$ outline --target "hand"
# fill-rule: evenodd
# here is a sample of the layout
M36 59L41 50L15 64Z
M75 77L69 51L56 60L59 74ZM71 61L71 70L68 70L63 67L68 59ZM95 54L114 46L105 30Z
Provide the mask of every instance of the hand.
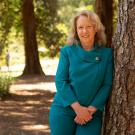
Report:
M77 108L75 112L76 112L77 115L74 120L75 120L75 122L81 125L85 124L92 119L92 116L87 107L81 106Z
M97 110L97 108L93 106L89 106L88 109L92 116Z
M76 116L74 120L77 124L84 125L85 124L92 119L92 116L89 117L91 118L86 121L77 116Z
M79 111L83 111L83 110L87 112L88 111L84 109L88 109L89 113L89 117L90 116L88 119L87 115L84 119L80 117L77 116L79 115L76 116L74 120L75 120L75 122L81 125L85 124L93 118L92 116L97 110L97 108L93 106L90 106L86 108L87 107L80 106L83 108ZM83 115L84 117L84 113L82 113L81 117ZM79 109L78 108L78 110L79 110Z
M74 120L77 124L82 125L86 124L85 120L81 119L80 117L76 116Z
M81 106L78 102L76 102L71 105L71 106L75 112L77 116L76 116L74 120L75 120L75 122L82 125L85 124L92 119L91 112L90 112L88 107Z

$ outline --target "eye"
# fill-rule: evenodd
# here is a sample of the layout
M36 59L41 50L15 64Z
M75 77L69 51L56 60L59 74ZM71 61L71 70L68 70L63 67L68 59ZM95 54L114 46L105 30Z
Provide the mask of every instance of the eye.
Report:
M87 28L91 29L93 26L87 26Z
M84 28L81 26L79 26L78 29L80 29L80 30Z

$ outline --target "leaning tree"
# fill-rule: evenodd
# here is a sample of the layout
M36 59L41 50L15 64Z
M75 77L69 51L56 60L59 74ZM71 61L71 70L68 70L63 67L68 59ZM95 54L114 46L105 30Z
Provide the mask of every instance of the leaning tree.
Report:
M104 126L104 135L135 135L135 0L119 0L118 13L118 18L116 34L115 34L113 39L114 53L114 78L112 94L111 95L108 104L107 104L105 121Z

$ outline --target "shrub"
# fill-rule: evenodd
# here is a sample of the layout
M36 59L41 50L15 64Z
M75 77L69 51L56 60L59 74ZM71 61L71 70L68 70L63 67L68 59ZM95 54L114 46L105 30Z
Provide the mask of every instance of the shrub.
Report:
M4 75L0 73L0 98L1 98L6 95L9 94L9 90L10 86L11 85L13 81L13 77L11 77L11 76L6 74Z

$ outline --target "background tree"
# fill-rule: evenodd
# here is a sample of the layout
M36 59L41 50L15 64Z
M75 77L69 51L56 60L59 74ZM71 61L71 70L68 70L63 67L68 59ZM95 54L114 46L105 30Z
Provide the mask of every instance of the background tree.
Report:
M59 50L65 43L67 36L68 31L69 33L70 23L71 17L78 11L84 9L86 9L93 10L93 6L94 0L83 0L85 1L79 0L74 1L64 0L33 0L33 9L26 14L27 10L25 12L25 6L24 2L26 2L25 0L21 1L22 0L0 0L0 36L0 62L1 60L0 66L4 66L6 62L5 63L6 50L9 50L11 58L10 61L10 66L24 64L25 59L26 59L27 63L24 70L23 75L30 74L36 74L41 71L40 66L39 59L40 58L35 58L33 57L38 57L38 52L40 57L42 60L45 56L54 57L58 54ZM30 44L28 50L28 45L26 48L26 42ZM37 66L36 67L38 71L35 71L35 62ZM25 44L25 49L23 49L23 44ZM33 21L29 18L34 17ZM29 26L31 22L32 24L29 29ZM26 39L28 35L29 39ZM19 69L17 68L20 72L20 67ZM24 13L23 15L22 17L22 13ZM24 33L23 35L23 31L24 29ZM25 22L22 21L27 21ZM24 38L24 43L23 41ZM21 70L22 72L22 67Z
M134 135L135 133L135 1L133 0L128 0L122 1L124 0L119 0L119 7L118 11L119 11L118 15L117 30L113 40L115 61L114 63L115 65L115 69L114 78L113 89L109 102L107 106L106 113L104 129L104 135Z
M114 0L96 0L95 3L95 10L96 12L99 16L101 20L105 27L105 31L107 36L107 46L111 46L112 41L113 29L113 14L114 16L113 10L114 12L113 6Z
M23 0L22 7L23 24L24 32L24 39L25 55L25 67L22 75L24 76L25 75L42 75L43 73L39 60L38 49L36 37L36 22L34 14L34 9L33 0Z

